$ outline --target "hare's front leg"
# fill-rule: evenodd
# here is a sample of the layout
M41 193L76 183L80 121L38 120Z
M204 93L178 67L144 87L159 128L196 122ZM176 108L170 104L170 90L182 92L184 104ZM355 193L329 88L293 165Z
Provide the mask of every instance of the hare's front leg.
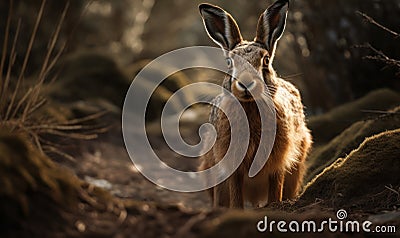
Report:
M229 197L229 186L227 181L225 181L218 185L217 185L213 188L212 189L212 203L214 208L216 208L220 206L225 207L229 207L230 200Z
M305 165L303 162L298 162L292 167L291 171L286 172L283 191L283 198L284 200L289 199L294 199L297 195L300 189L302 184L305 171L306 170Z
M284 177L285 177L283 172L277 172L272 175L270 175L269 180L268 202L269 203L274 202L278 202L282 201L283 187L284 181Z
M233 208L242 208L244 207L243 190L243 174L239 172L241 170L237 170L228 180L229 185L230 199L230 207Z

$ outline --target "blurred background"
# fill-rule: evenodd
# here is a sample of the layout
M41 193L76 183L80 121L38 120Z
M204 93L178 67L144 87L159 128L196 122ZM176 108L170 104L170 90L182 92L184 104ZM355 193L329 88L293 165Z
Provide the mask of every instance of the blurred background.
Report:
M395 32L400 32L400 0L332 0L328 1L318 0L310 1L296 0L291 2L286 31L278 46L277 55L274 65L279 75L294 83L301 91L309 115L320 114L340 104L356 99L375 89L385 87L399 90L400 86L397 69L386 64L365 58L375 54L371 49L361 46L367 43L394 59L400 59L399 38L366 21L358 12L367 14L381 24ZM153 0L75 0L69 1L47 1L33 47L27 70L27 75L37 73L49 46L49 41L66 6L67 10L58 41L57 47L62 47L62 43L67 43L61 60L64 70L59 73L60 78L79 78L91 76L104 83L105 87L116 87L121 90L126 82L117 81L124 77L129 81L146 62L172 50L186 46L207 45L214 45L205 32L197 7L202 1L171 0L167 1ZM12 39L15 34L19 19L21 24L17 48L17 54L13 71L16 75L21 67L42 0L27 1L14 0L10 35ZM237 21L245 39L253 40L258 17L272 1L224 1L210 0L209 2L220 6L232 14ZM0 31L4 33L11 1L0 1ZM124 93L105 92L111 102L120 103ZM71 95L80 96L78 89L71 89L63 99L68 99ZM86 82L81 82L87 90L93 84ZM0 37L0 42L3 46L4 37Z
M59 237L61 233L73 237L99 237L125 237L116 234L122 230L127 238L138 233L140 237L198 237L196 233L207 231L204 227L192 229L195 223L210 221L205 227L219 227L223 235L207 236L212 237L236 236L242 233L243 223L253 232L256 220L237 220L236 215L221 222L215 214L225 214L223 210L207 214L202 212L211 206L206 193L178 193L156 186L141 175L140 168L132 164L122 137L121 112L126 93L134 77L147 63L163 54L182 47L205 45L216 46L206 35L198 9L202 0L0 0L0 187L0 237ZM309 170L305 182L313 180L316 185L310 186L299 202L301 209L287 207L288 211L310 211L310 206L320 206L325 199L326 212L346 208L353 212L358 209L380 216L379 211L400 223L398 214L400 185L398 168L400 108L400 0L291 0L286 30L278 45L274 66L279 76L293 83L300 89L307 115L307 124L313 133L314 148L308 159ZM168 148L160 131L159 121L163 106L175 91L193 82L202 81L222 82L223 75L203 69L191 69L172 74L154 93L147 108L147 135L156 154L170 166L183 171L196 171L199 160L187 159ZM246 40L254 39L258 17L274 0L257 1L253 0L208 0L233 14ZM188 144L199 143L197 128L208 119L209 108L195 105L180 118L180 133ZM198 95L185 94L175 102L183 105L198 96L211 96L211 92L201 89ZM166 65L149 72L150 76L159 77L171 65ZM329 217L333 215L311 209L311 216ZM152 169L165 180L173 179L157 167ZM144 91L149 89L147 81L140 81ZM344 169L339 166L331 166L337 160ZM362 215L354 214L354 218L361 219ZM286 209L287 205L279 205L279 209ZM386 211L398 210L394 215ZM342 163L341 158L351 162ZM120 199L126 199L122 205Z

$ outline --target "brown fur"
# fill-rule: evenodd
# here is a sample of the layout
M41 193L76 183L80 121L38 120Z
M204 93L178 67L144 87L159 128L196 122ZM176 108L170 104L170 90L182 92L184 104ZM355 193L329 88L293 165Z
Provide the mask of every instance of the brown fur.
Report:
M258 42L247 42L241 40L228 54L236 63L234 67L237 79L227 77L222 84L239 99L248 119L250 134L250 140L244 160L236 171L224 182L209 190L210 195L214 207L219 206L243 208L246 200L254 206L262 206L268 203L280 201L284 199L294 199L300 190L306 170L305 161L312 142L310 133L306 125L301 98L298 90L290 83L276 76L270 62L268 66L262 64L265 57L273 58L273 49L268 49ZM268 160L260 172L253 178L248 177L248 172L258 149L262 150L265 145L259 143L263 132L261 126L261 118L259 110L264 110L264 108L258 108L255 100L260 100L262 93L271 95L276 113L276 137ZM214 107L210 117L211 122L215 127L218 136L215 145L201 159L199 170L205 170L219 163L227 152L231 138L231 128L230 123L239 123L239 121L229 121L223 112ZM238 56L246 60L259 73L253 73L253 79L256 84L253 97L244 99L243 92L230 82L241 81L242 72L250 72L248 64L239 63ZM233 115L239 111L232 103L231 99L222 94L217 97L218 105L231 111ZM233 145L244 143L238 138L233 138Z
M289 83L279 78L274 79L277 90L273 97L277 117L276 126L277 130L273 149L266 164L260 172L253 179L247 176L250 167L253 161L254 155L258 148L260 139L260 117L255 102L242 103L249 119L250 133L250 140L245 159L237 171L226 181L209 191L214 205L230 207L243 207L244 200L248 201L254 206L262 206L264 201L268 203L288 199L293 199L298 193L301 187L304 175L306 171L305 164L305 160L311 145L311 135L305 124L303 109L298 91ZM222 111L218 110L215 126L217 131L217 141L213 148L201 158L202 161L199 170L205 170L217 164L224 156L229 146L230 140L230 129L229 122L225 115ZM296 103L291 105L291 101Z

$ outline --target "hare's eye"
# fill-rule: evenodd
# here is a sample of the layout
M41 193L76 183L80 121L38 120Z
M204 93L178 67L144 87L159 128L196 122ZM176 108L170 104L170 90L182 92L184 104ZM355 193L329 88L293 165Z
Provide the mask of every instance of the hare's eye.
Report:
M269 63L269 59L268 56L265 56L263 59L263 65L264 67L268 67Z
M226 61L228 68L232 68L233 66L233 60L230 58L226 58Z

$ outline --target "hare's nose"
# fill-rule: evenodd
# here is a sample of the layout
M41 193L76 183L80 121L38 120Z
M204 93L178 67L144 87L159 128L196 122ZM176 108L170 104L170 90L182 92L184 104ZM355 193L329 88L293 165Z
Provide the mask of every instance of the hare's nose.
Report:
M253 80L246 85L245 86L248 90L252 90L255 86L256 83L255 80Z
M242 91L248 90L246 91L252 90L255 86L255 81L250 82L247 84L245 84L239 81L235 82L237 83L237 88Z
M249 91L253 89L256 85L256 81L253 78L249 73L243 73L236 82L236 86L238 90L243 91Z

